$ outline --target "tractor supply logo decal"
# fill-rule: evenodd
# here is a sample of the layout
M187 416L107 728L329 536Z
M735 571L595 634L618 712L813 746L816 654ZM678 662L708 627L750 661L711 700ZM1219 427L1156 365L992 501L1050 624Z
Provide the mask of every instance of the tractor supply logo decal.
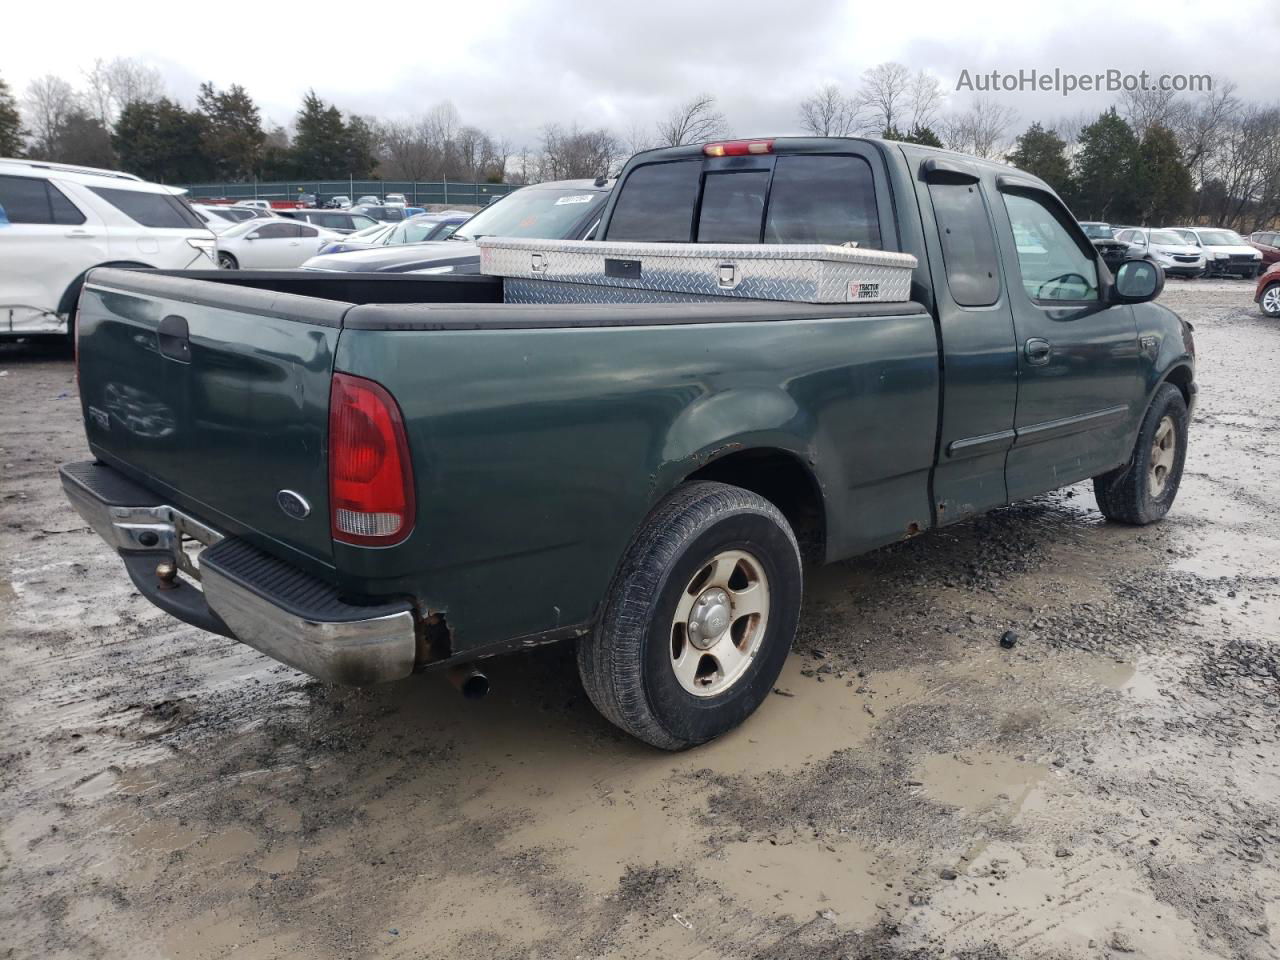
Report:
M849 294L848 298L850 302L879 300L879 282L850 281L849 286Z

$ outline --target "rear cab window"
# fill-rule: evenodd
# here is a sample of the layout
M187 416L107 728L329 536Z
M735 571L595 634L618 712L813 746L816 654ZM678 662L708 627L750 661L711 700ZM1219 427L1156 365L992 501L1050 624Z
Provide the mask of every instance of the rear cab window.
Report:
M870 163L863 156L840 153L784 153L756 158L743 165L693 158L642 164L631 171L620 186L604 239L655 242L834 244L854 243L869 249L883 249L877 187Z
M89 187L92 192L139 225L155 228L177 228L181 229L200 228L204 225L194 212L178 197L165 193L155 193L116 188Z

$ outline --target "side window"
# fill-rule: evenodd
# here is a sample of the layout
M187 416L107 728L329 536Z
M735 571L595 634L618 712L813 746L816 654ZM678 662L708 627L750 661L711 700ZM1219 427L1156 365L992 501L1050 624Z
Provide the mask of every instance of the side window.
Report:
M929 188L943 248L943 257L949 289L956 303L962 306L990 306L999 298L1000 286L997 274L997 256L994 238L984 198L976 183L930 183Z
M624 182L610 221L606 239L619 240L667 242L690 242L692 213L696 202L702 163L699 159L641 165L630 173Z
M191 209L179 198L167 193L155 193L117 188L89 187L92 191L128 217L140 225L155 228L201 228L203 224Z
M61 225L76 225L83 224L86 218L83 214L65 194L52 182L46 183L54 223Z
M310 226L300 226L296 235L301 237L312 238L317 237L319 234L317 228Z
M11 176L0 176L0 205L10 223L73 225L85 223L85 218L78 208L55 186L42 179Z
M700 242L759 243L770 174L765 171L710 173L705 178L696 240Z
M1039 301L1080 301L1097 299L1099 292L1095 257L1082 249L1063 221L1066 214L1055 206L1051 207L1033 194L1003 193L1004 201L1009 217L1015 241L1022 282L1029 298Z
M769 206L764 241L774 243L813 243L838 245L852 240L862 247L880 249L882 244L872 171L867 161L860 157L843 155L778 156L769 198Z
M258 229L253 235L258 239L277 239L292 238L298 236L298 228L297 224L281 223L268 223Z

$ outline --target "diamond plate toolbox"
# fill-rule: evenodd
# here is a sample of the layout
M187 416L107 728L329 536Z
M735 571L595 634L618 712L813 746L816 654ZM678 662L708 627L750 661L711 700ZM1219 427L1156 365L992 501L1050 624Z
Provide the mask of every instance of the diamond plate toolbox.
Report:
M479 240L482 273L520 281L509 285L507 300L517 302L557 302L560 296L571 295L576 302L617 302L726 297L816 303L909 301L911 275L918 262L909 254L844 246L809 244L715 244L584 241L486 237ZM535 281L549 282L544 293ZM662 298L657 293L677 295Z

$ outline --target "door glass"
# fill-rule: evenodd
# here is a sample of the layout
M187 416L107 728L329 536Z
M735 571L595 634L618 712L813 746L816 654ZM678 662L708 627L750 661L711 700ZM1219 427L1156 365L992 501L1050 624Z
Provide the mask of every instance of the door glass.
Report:
M54 224L54 220L45 181L32 178L8 176L0 176L0 205L4 210L9 222L19 224Z
M1009 216L1016 247L1022 283L1029 298L1039 301L1080 301L1098 299L1098 282L1096 263L1093 254L1085 252L1060 218L1066 216L1030 195L1015 193L1003 193L1004 201Z
M996 248L984 198L975 183L931 183L929 189L942 242L944 264L950 291L957 304L963 306L987 306L995 303L999 296L1000 284L997 275Z
M254 236L258 239L279 239L296 237L298 228L296 224L275 223L265 225L257 230Z

